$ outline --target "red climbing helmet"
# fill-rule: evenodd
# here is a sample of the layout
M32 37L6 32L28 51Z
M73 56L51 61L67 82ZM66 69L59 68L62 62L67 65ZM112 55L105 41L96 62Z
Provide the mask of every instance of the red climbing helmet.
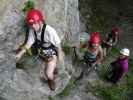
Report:
M92 32L90 38L89 43L93 43L98 44L100 43L100 36L99 32Z
M113 27L111 31L112 34L114 35L118 35L119 29L118 27Z
M26 17L26 21L28 25L31 25L37 22L45 20L44 19L44 18L42 14L39 10L35 9L32 9L28 11Z

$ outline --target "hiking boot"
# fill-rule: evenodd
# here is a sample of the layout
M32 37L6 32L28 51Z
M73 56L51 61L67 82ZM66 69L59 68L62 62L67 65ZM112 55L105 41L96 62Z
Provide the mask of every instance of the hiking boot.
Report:
M55 91L55 81L53 80L48 80L48 83L50 90Z

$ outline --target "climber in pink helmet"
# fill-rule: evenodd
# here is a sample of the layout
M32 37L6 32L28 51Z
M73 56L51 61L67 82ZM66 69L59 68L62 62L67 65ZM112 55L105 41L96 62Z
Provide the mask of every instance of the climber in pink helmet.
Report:
M26 51L26 49L31 49L29 48L33 47L40 50L39 55L40 59L41 57L43 61L44 62L43 67L40 72L41 73L41 77L46 79L44 76L46 75L47 78L48 84L51 90L55 90L54 72L56 67L57 60L62 61L63 61L63 53L61 47L61 41L59 37L54 28L49 25L48 26L45 22L45 18L39 10L35 9L32 9L28 11L26 15L26 22L29 28L28 37L26 42L21 49L16 55L16 59L19 60ZM46 66L46 70L45 68L44 66Z
M86 63L90 65L90 67L95 66L95 70L96 68L96 66L100 64L101 64L101 62L103 58L102 47L101 49L100 42L100 33L98 32L92 32L90 35L90 37L88 41L88 44L86 44L86 49L87 49L84 55L84 59Z
M116 45L118 43L119 33L119 28L117 27L113 27L110 33L106 35L106 36L105 40L102 41L102 45L104 57L106 57L107 53L111 48L111 47Z

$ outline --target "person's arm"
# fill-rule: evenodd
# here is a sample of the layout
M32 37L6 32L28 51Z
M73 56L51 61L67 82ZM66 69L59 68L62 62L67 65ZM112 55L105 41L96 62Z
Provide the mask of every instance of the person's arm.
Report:
M62 48L60 44L58 44L57 47L58 57L58 59L61 63L64 59L64 54L62 50Z
M113 46L117 44L118 40L118 36L117 35L114 39L112 46L113 44Z
M100 45L99 50L99 51L97 55L96 62L95 60L94 65L98 64L102 64L101 63L103 59L103 51Z
M108 42L108 37L109 37L107 33L105 36L105 39L101 40L105 43Z
M28 38L28 39L26 43L27 44L25 44L21 47L20 51L18 51L15 57L17 61L21 59L21 58L27 50L31 47L35 40L34 41L34 37L32 33L33 32L30 32Z
M112 38L111 36L110 38L110 34L106 34L106 36L105 40L103 40L104 43L110 46L114 45L111 43L113 42L110 42Z

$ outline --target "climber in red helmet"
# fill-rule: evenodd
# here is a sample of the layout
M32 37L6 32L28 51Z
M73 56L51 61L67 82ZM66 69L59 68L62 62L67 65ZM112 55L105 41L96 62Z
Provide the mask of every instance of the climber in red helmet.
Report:
M119 35L119 31L118 27L113 27L110 33L108 34L107 35L105 39L105 40L102 41L102 45L104 57L106 57L107 53L111 48L111 47L116 45L118 41Z
M56 67L57 60L62 61L63 61L63 53L61 47L61 41L59 37L54 28L49 25L48 26L45 22L45 18L39 10L35 9L32 9L28 11L26 15L26 22L29 28L28 37L26 42L23 46L23 47L16 55L16 59L19 60L26 51L26 50L31 48L32 47L36 48L40 50L39 55L40 59L41 57L44 63L40 72L41 76L42 77L46 79L44 76L46 75L48 83L49 86L51 90L55 90L54 72L54 71ZM46 68L44 67L46 64Z
M84 55L84 59L87 64L89 64L90 68L91 67L95 66L95 68L96 70L96 66L99 65L101 62L103 58L103 56L102 49L100 45L100 34L97 32L92 32L89 39L88 44L86 46L87 49Z

